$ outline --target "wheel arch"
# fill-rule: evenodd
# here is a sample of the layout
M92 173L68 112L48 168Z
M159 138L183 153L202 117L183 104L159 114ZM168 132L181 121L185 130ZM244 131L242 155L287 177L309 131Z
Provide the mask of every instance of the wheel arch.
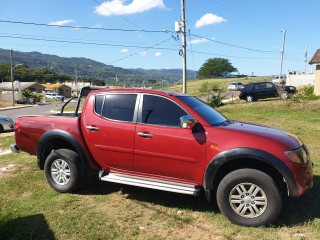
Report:
M77 139L72 135L69 133L65 131L59 130L52 130L43 134L40 138L37 144L37 150L38 166L42 171L44 168L45 161L48 155L54 150L63 148L65 149L69 149L75 152L79 155L81 164L84 168L88 168L88 166L86 156L84 151L81 145Z
M220 182L227 174L235 170L245 168L249 168L259 170L271 176L276 182L281 189L286 191L289 196L297 196L298 194L296 183L293 175L289 168L279 159L273 155L267 152L258 149L246 148L235 148L222 152L214 157L210 162L207 167L204 176L204 189L206 194L206 198L210 200L213 193L214 195Z

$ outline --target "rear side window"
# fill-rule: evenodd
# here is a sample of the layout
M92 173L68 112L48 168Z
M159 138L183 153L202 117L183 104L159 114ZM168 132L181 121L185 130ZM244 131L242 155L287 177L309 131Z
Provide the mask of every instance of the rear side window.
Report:
M151 95L144 95L143 98L142 119L141 122L147 124L158 125L178 127L180 126L180 117L188 114L183 109L175 103L165 98L157 96Z
M135 94L106 94L104 95L97 95L95 98L95 111L97 114L109 119L115 120L133 122L136 101L137 95Z

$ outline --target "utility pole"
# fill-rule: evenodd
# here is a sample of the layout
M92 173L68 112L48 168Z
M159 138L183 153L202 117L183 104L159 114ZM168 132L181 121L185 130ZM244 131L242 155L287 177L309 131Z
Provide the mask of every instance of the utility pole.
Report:
M281 52L281 58L280 67L279 78L279 82L281 82L282 69L283 63L284 50L286 35L286 30L282 30L281 32L283 32L283 40Z
M306 47L305 58L305 74L307 74L307 58L308 60L307 56L308 46L304 46Z
M186 32L185 15L185 0L181 0L181 20L182 36L182 43L183 51L182 49L183 61L183 93L186 94L187 92L186 72L187 67L186 58Z
M13 59L12 54L13 56L13 51L11 48L10 52L10 56L11 68L10 66L11 72L11 76L12 92L12 106L16 105L15 104L14 93L14 88L13 73Z
M75 67L75 82L76 94L78 97L78 81L77 70Z

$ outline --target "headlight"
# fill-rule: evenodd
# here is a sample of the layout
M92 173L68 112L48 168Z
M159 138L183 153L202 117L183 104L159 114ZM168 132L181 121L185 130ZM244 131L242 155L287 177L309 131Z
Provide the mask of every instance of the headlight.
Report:
M309 158L304 148L305 147L302 147L296 150L290 151L286 151L285 153L288 158L292 161L303 165L308 163Z

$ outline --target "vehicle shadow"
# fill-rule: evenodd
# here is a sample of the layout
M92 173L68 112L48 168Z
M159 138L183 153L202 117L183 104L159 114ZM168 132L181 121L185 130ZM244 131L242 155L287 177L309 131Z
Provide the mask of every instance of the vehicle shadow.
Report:
M295 226L298 224L305 223L320 218L320 176L314 176L314 182L313 189L309 193L302 197L298 198L294 198L284 199L282 211L275 225L276 227L291 226Z
M32 215L24 217L20 217L10 220L6 222L0 222L0 239L4 240L7 239L41 239L52 240L56 239L45 218L43 214L35 214L37 215Z
M196 197L182 194L180 194L143 188L119 184L100 182L97 179L97 182L88 184L83 191L77 193L81 195L106 195L121 191L127 198L135 200L148 209L149 203L155 205L159 205L171 208L190 210L198 212L212 212L219 213L216 203L210 203L205 199L204 194ZM309 193L302 197L298 198L284 198L283 203L282 210L278 219L272 226L278 228L295 226L298 224L302 224L320 218L320 176L314 176L314 187Z
M197 197L189 195L175 193L151 189L120 184L108 182L102 182L95 179L94 181L86 184L82 190L78 191L77 194L84 195L106 195L114 193L121 191L122 194L126 195L126 198L136 200L142 203L149 203L166 206L166 207L184 209L188 209L201 212L210 211L214 209L210 204L205 198L203 194Z

